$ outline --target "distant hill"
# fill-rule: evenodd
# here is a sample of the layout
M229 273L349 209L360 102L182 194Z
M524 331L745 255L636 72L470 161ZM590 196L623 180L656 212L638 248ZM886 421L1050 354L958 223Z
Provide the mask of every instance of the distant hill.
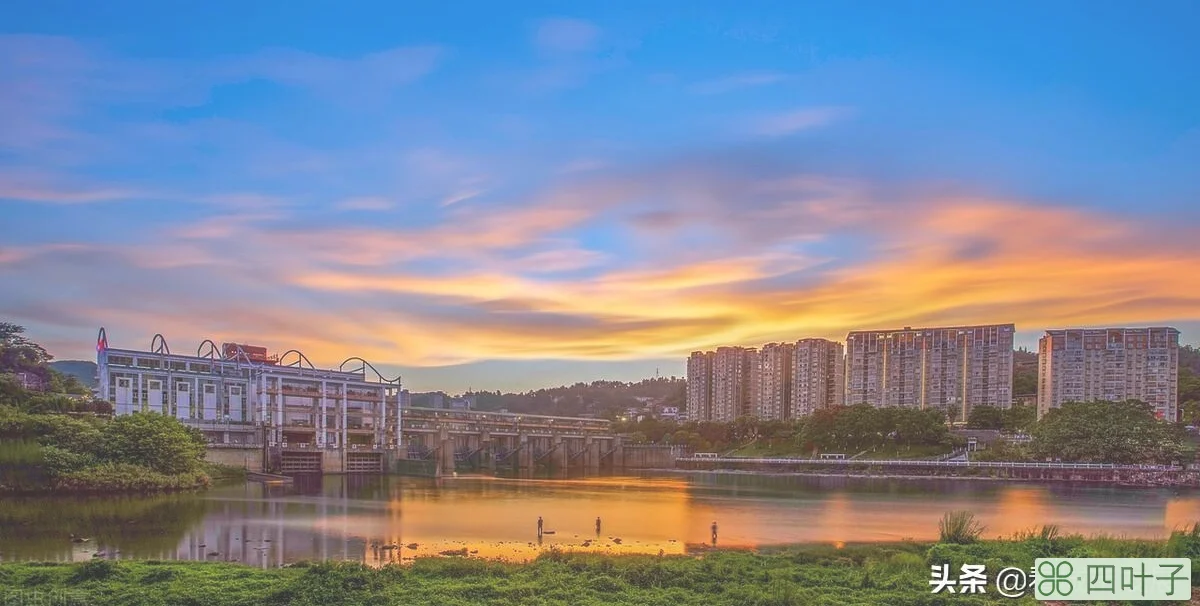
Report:
M1021 348L1013 352L1013 396L1022 396L1037 395L1037 380L1038 370L1037 353Z
M660 403L666 406L685 407L686 381L680 378L665 378L645 379L637 382L597 381L517 393L508 393L481 391L466 392L463 397L474 397L475 409L483 411L494 411L506 408L509 412L566 416L591 415L601 417L614 418L628 407L639 407L648 402ZM412 405L419 407L429 406L432 393L412 393Z
M74 377L87 387L94 389L97 385L97 364L91 361L73 360L60 360L48 362L48 366L65 375Z
M1200 347L1189 345L1181 345L1179 349L1179 366L1180 370L1187 369L1194 375L1200 375Z

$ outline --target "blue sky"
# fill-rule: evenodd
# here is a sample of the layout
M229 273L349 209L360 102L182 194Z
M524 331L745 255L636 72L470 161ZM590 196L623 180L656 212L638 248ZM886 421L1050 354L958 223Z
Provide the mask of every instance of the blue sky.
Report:
M414 389L518 389L583 380L679 374L690 349L820 336L841 339L849 329L1015 321L1025 346L1047 327L1170 324L1200 342L1200 286L1193 284L1200 191L1200 42L1194 34L1200 8L1195 2L1115 2L597 3L464 3L443 7L377 3L212 3L191 7L146 3L15 2L0 27L0 309L63 358L88 357L96 328L107 326L114 346L141 347L158 331L182 352L205 338L260 342L280 351L296 347L328 366L357 354L403 374Z

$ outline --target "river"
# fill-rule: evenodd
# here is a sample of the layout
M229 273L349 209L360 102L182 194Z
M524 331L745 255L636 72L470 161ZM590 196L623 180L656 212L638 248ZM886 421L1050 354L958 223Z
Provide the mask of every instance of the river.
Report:
M338 559L380 564L461 549L477 557L525 560L549 548L620 553L687 553L711 542L710 524L717 522L719 547L756 547L800 543L846 543L936 539L938 520L946 510L972 510L987 526L985 537L1003 536L1044 524L1059 524L1064 531L1157 539L1200 518L1200 491L953 480L770 476L697 472L564 480L523 480L477 477L434 479L399 477L349 477L299 478L294 486L251 484L218 487L204 493L143 497L0 499L0 560L87 560L97 556L127 558L237 561L265 567L312 559ZM540 515L547 531L539 544L535 526ZM595 517L601 517L601 533L595 533Z

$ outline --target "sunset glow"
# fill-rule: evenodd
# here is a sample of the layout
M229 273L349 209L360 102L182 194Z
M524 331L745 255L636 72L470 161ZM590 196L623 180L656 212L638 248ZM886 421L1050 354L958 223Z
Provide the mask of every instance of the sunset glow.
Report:
M33 8L0 29L0 309L61 358L89 358L96 329L105 325L115 347L145 347L156 332L185 352L207 338L300 349L318 365L334 366L353 354L404 375L412 389L524 389L583 380L681 374L690 350L817 337L843 340L849 330L925 325L1016 323L1019 345L1032 346L1043 328L1167 324L1179 327L1187 344L1200 338L1200 268L1197 82L1181 82L1175 95L1142 94L1178 77L1181 65L1147 64L1134 56L1176 44L1178 61L1200 54L1194 38L1163 30L1122 50L1099 44L1101 19L1065 27L1066 9L1006 35L990 8L951 5L960 35L953 43L906 40L903 27L881 31L829 6L801 21L770 14L673 19L609 9L562 17L480 7L488 16L452 29L450 14L392 17L346 30L315 14L282 24L249 15L238 31L220 39L172 39L179 20L148 12L160 32L84 14L53 27ZM185 21L226 29L216 10ZM986 31L993 48L971 39Z

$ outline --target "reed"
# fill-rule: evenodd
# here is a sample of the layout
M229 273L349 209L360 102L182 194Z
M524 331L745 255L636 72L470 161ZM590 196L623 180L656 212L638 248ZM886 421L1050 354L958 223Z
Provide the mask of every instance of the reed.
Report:
M973 513L963 510L946 512L939 523L940 542L952 544L969 544L977 542L984 531L986 527L977 521Z

